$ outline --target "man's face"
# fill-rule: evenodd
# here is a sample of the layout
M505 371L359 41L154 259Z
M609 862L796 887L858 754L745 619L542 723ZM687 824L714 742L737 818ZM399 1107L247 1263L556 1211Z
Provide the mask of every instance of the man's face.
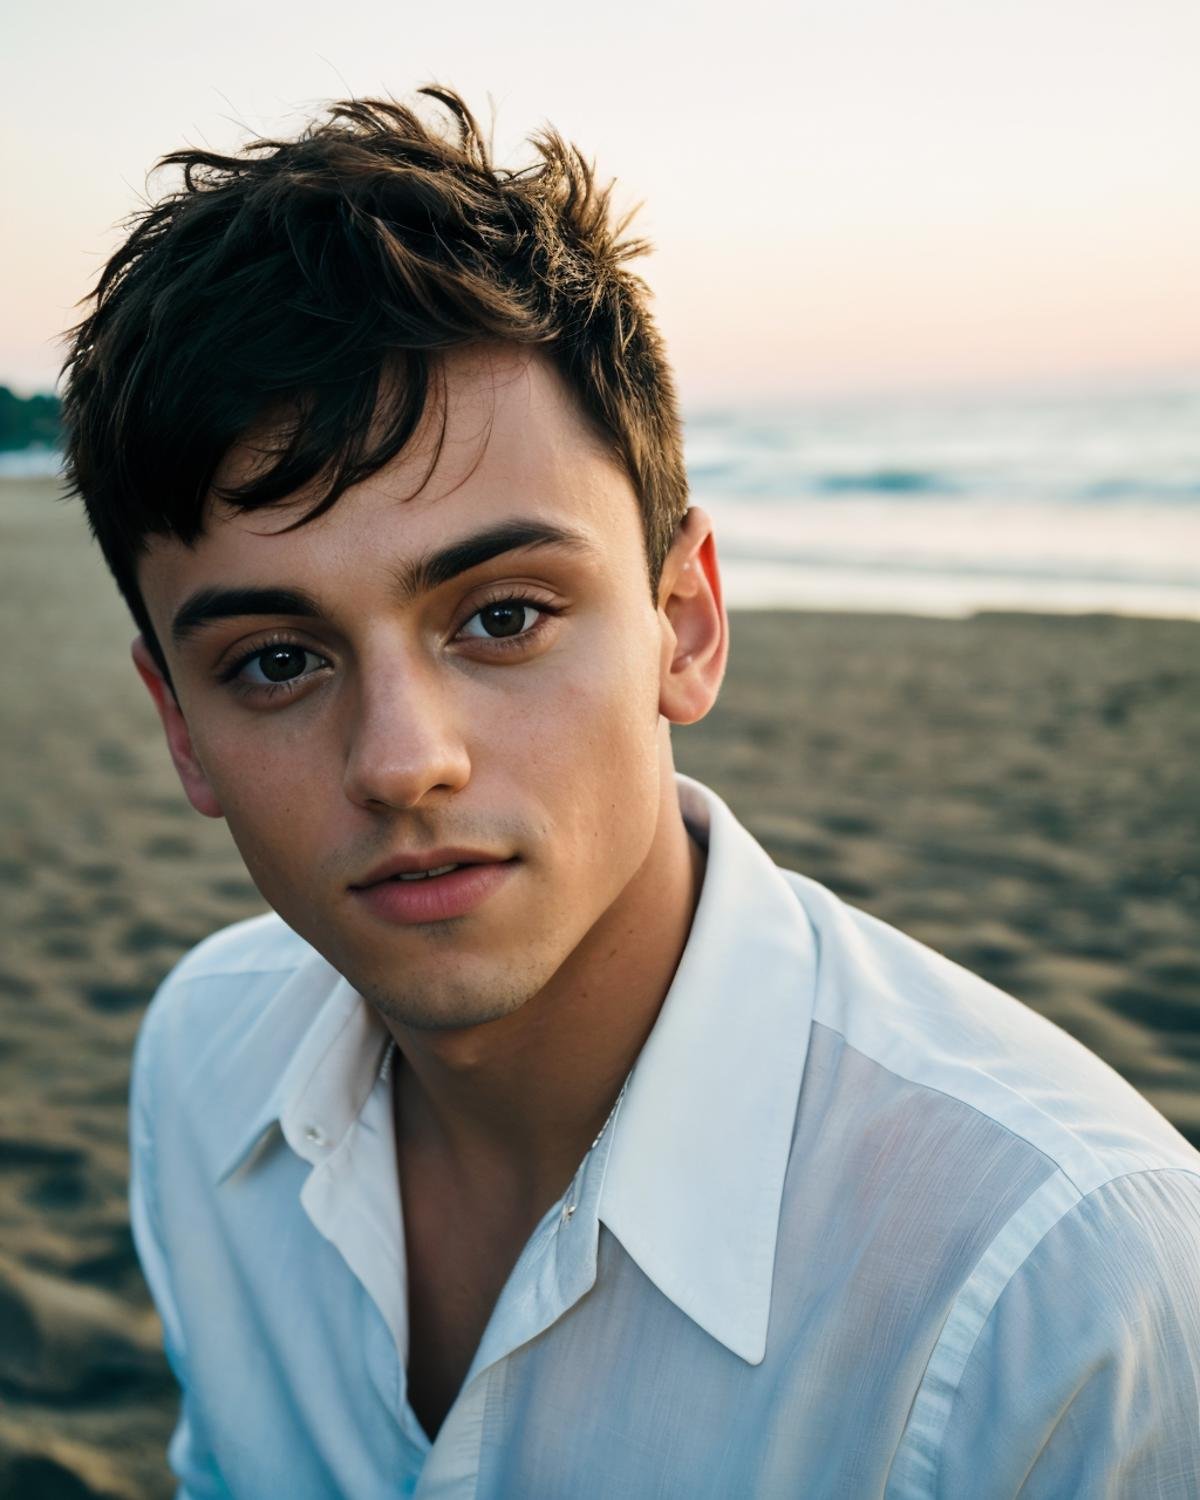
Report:
M616 920L623 895L650 858L663 804L660 682L665 656L663 620L650 596L640 514L630 482L583 421L561 380L541 359L475 351L446 360L446 435L435 469L423 485L433 449L420 440L316 520L285 532L300 511L217 512L194 548L156 539L140 569L140 584L167 659L204 788L196 804L224 815L251 874L267 902L390 1020L417 1027L466 1026L509 1013L542 989L589 934ZM449 874L401 881L397 865L424 867L458 864ZM253 458L234 450L232 474Z

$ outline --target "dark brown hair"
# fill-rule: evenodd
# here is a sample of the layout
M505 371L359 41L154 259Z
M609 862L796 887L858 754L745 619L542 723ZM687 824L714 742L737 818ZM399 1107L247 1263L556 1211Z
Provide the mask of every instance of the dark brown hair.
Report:
M182 168L182 184L132 217L127 238L99 275L88 316L71 331L64 396L67 483L84 501L92 530L140 628L157 648L136 580L137 561L151 535L197 540L210 494L244 510L276 504L312 484L318 496L299 524L330 508L345 490L393 459L413 436L424 412L439 349L498 340L545 350L631 478L641 506L652 590L687 502L680 422L663 346L647 310L648 290L624 263L649 248L611 214L611 183L601 187L580 152L549 130L533 138L537 160L522 171L496 167L477 122L454 91L433 86L419 91L442 105L448 119L432 126L394 100L336 102L295 140L253 140L233 156L186 148L158 163ZM213 490L217 468L232 446L269 416L281 437L245 484Z

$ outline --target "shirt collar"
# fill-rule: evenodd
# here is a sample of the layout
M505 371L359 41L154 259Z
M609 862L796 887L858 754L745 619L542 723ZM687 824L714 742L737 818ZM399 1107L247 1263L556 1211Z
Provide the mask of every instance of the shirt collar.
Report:
M813 934L802 905L769 857L717 796L689 777L676 777L684 819L709 852L702 890L687 944L654 1029L642 1049L617 1116L598 1206L599 1217L658 1289L704 1330L751 1364L765 1355L779 1214L811 1024L816 958ZM275 1124L295 1153L314 1165L335 1150L365 1104L388 1051L387 1030L347 982L315 952L303 961L260 1012L227 1059L228 1098L261 1100L250 1116L231 1115L219 1159L221 1181L247 1162ZM263 1080L275 1075L275 1083L263 1096Z
M266 1004L226 1060L227 1098L259 1100L249 1114L233 1113L225 1126L223 1147L218 1156L219 1181L224 1181L252 1158L276 1125L295 1154L314 1164L335 1150L362 1109L388 1053L389 1039L382 1022L345 979L315 952L311 952ZM263 1080L273 1080L264 1095Z
M601 1219L660 1291L702 1328L749 1363L760 1363L765 1354L780 1211L812 1018L816 955L815 939L803 908L779 869L719 798L698 783L681 776L678 781L683 817L709 850L703 888L687 944L654 1029L639 1056L615 1126L599 1211Z

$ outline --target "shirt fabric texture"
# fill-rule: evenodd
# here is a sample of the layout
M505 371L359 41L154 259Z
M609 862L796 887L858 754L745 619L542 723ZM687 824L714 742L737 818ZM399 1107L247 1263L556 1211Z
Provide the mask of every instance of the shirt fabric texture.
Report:
M1029 1008L803 876L779 869L715 795L680 776L683 816L709 856L694 925L664 1006L606 1129L525 1246L495 1308L460 1394L431 1445L407 1403L405 1258L385 1029L352 987L273 914L241 923L201 943L167 978L148 1012L136 1050L131 1118L133 1231L183 1397L169 1459L189 1500L397 1500L742 1500L966 1500L1195 1500L1200 1494L1200 1155L1108 1065Z

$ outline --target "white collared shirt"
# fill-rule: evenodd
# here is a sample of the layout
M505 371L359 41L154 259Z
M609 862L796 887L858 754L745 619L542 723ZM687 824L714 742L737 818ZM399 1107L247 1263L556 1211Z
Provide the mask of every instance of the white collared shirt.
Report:
M134 1232L184 1398L170 1457L186 1496L303 1500L652 1500L927 1500L1194 1500L1200 1493L1200 1154L1103 1062L1033 1011L806 878L779 870L712 792L679 777L685 819L709 851L702 895L678 973L617 1109L566 1193L536 1228L502 1292L459 1396L431 1445L406 1401L407 1306L386 1032L348 983L273 915L240 924L199 945L162 985L138 1040L132 1110Z

